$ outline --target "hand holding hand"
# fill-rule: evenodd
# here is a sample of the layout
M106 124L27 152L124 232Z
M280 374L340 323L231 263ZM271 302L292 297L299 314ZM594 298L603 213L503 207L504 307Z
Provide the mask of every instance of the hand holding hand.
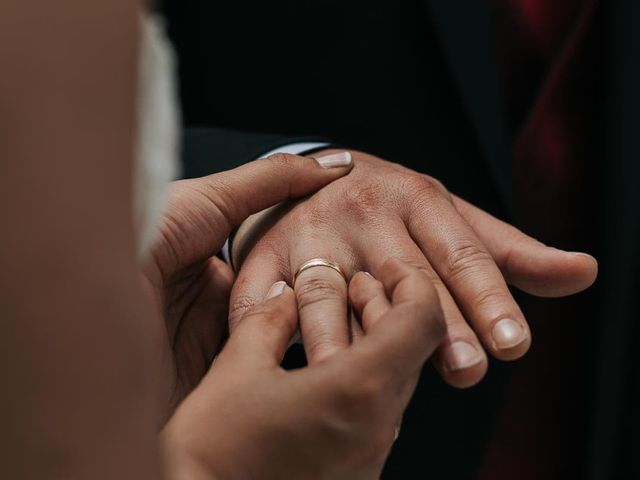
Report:
M284 371L279 364L298 325L295 293L282 281L272 286L265 300L248 310L203 381L181 405L163 433L164 452L174 478L191 478L195 480L261 478L265 479L306 478L326 478L352 480L378 478L424 363L442 340L445 328L436 293L426 273L393 259L380 268L380 282L361 272L349 284L349 297L359 320L357 332L345 347L312 366L292 371Z
M200 381L218 350L227 325L228 302L233 276L231 269L214 256L221 248L232 229L253 213L283 201L307 195L349 172L352 166L349 156L321 158L317 160L289 155L276 155L269 158L247 164L234 170L197 179L174 182L171 186L167 211L164 216L156 245L144 268L144 282L157 310L156 330L146 333L154 338L163 376L159 381L165 398L166 414Z

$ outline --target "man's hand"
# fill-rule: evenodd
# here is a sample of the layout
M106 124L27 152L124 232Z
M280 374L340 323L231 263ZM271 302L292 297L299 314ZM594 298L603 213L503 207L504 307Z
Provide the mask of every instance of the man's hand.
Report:
M321 257L337 261L349 278L358 271L369 271L376 276L387 259L396 257L426 272L437 290L447 323L447 335L433 362L447 383L459 387L469 387L482 379L487 367L486 350L498 359L511 360L521 357L529 348L531 336L526 320L507 288L509 284L535 295L553 297L570 295L591 286L597 274L597 262L588 255L565 252L546 246L451 194L435 179L365 154L352 152L357 165L349 176L339 180L309 198L292 205L269 210L251 218L239 230L232 249L236 266L241 267L232 294L229 327L235 328L247 308L260 301L273 283L279 280L291 281L297 268L310 258ZM328 355L345 348L349 341L347 291L337 272L327 268L315 268L303 273L295 285L300 311L300 327L309 363L318 363Z

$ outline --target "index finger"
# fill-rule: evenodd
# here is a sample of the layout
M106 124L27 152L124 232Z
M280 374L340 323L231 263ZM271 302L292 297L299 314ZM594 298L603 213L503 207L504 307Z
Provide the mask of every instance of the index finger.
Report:
M386 294L391 299L391 306L371 327L359 345L354 346L354 353L359 349L359 361L362 368L381 374L389 381L396 384L401 384L413 378L428 358L432 355L443 339L446 332L446 327L437 294L427 275L422 271L395 259L386 262L381 271L380 279L384 285Z

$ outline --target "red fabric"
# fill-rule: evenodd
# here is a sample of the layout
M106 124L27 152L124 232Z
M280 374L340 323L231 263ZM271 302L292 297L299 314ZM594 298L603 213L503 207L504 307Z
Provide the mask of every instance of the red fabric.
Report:
M536 100L516 135L513 147L514 181L527 226L536 232L539 238L552 242L561 242L568 223L577 223L571 216L576 210L574 203L580 199L585 189L585 158L588 154L587 145L589 124L591 120L589 108L594 102L590 95L591 80L583 77L592 73L586 49L586 41L595 11L595 0L572 1L561 2L537 1L542 7L536 10L530 6L532 39L543 56L551 60L547 67L548 74L541 84ZM548 5L565 7L560 13L578 13L577 17L563 18L550 17L552 25L570 27L564 34L552 28L543 28L539 19L542 12L549 10ZM566 8L571 4L581 4L580 8ZM537 3L532 0L520 0L528 4Z
M525 231L548 244L576 250L590 248L588 227L592 225L593 205L589 200L589 163L595 86L592 54L595 0L491 0L510 119L514 184ZM511 379L494 435L487 450L485 461L478 477L482 480L580 478L585 424L587 377L585 337L588 326L588 295L576 298L557 300L528 298L521 302L533 332L533 346L526 358L511 365Z

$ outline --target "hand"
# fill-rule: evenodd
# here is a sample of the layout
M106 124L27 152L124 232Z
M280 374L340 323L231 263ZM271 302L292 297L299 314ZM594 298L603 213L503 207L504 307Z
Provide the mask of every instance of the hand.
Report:
M361 273L354 277L349 286L349 296L358 319L358 334L344 348L314 365L299 370L285 371L279 365L297 326L297 308L294 292L282 282L275 284L263 302L248 310L204 380L181 405L163 433L165 455L173 475L168 478L191 478L195 480L260 478L269 479L299 478L378 479L424 362L442 340L445 328L436 293L425 273L395 259L380 267L381 282Z
M174 182L171 186L168 205L154 249L144 268L144 282L157 310L157 329L147 334L153 337L162 367L163 376L159 381L163 394L165 419L174 407L201 379L218 349L226 329L228 300L234 274L226 264L213 256L219 251L232 229L251 214L288 199L295 198L314 192L328 183L348 173L352 165L331 163L331 158L317 162L308 158L285 155L276 155L268 159L256 161L231 171L193 180Z
M337 262L349 276L362 269L377 275L387 258L397 257L427 273L437 289L447 324L447 335L433 362L445 380L456 387L467 387L479 381L487 369L487 359L482 346L495 357L504 360L519 359L529 348L531 335L523 314L509 292L507 283L538 296L562 296L581 291L591 285L597 273L597 264L591 256L565 252L546 246L451 194L435 179L365 154L353 152L357 165L352 173L309 198L285 209L273 210L254 216L241 227L233 247L235 265L241 267L232 295L230 326L234 329L246 309L260 300L273 282L284 279L290 282L297 268L305 261L315 257L329 258ZM331 269L313 269L296 283L302 335L308 360L312 365L348 345L346 289Z

